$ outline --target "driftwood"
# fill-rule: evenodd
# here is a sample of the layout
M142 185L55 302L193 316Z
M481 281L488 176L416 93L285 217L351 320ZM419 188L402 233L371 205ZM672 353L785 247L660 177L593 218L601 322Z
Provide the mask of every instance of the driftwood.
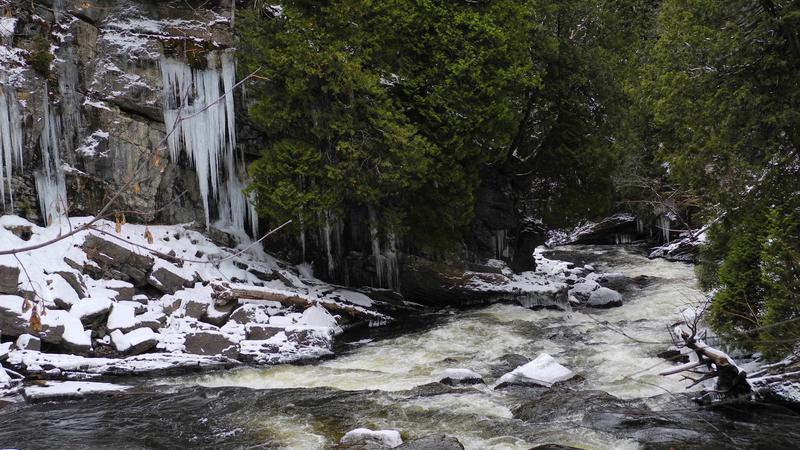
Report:
M695 370L704 366L707 372L699 372L700 378L684 377L694 382L686 388L693 387L705 381L716 378L716 389L712 391L707 391L705 395L712 393L721 394L728 396L736 396L751 393L753 388L747 379L747 372L738 367L731 357L724 352L710 346L697 336L697 323L689 324L681 324L675 327L674 332L683 342L683 346L693 351L697 357L697 361L674 367L660 373L660 375L671 375L683 372L699 373Z
M384 323L391 321L390 317L373 311L332 301L326 301L296 294L290 296L287 292L248 288L241 286L233 286L217 284L212 284L213 296L217 305L225 305L238 299L251 300L275 301L287 306L291 306L304 309L313 305L321 306L332 314L345 315L356 319Z

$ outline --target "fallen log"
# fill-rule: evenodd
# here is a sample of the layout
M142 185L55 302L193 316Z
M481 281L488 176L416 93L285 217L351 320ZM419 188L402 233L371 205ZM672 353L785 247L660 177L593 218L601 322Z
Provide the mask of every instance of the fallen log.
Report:
M681 338L685 347L692 350L697 357L697 361L684 364L662 372L661 375L670 375L692 370L698 367L704 366L708 367L708 372L698 379L685 377L695 382L686 388L692 387L704 381L715 378L717 379L715 390L710 392L734 396L752 393L752 387L747 378L747 372L740 368L729 355L722 351L710 346L696 336L696 326L690 329L682 324L674 328L675 334Z
M359 307L347 305L333 300L321 298L314 298L298 294L293 294L283 291L266 288L256 288L215 283L211 285L214 292L212 296L218 306L227 304L236 300L258 300L279 302L283 305L297 307L303 309L316 305L323 307L332 314L345 315L356 319L368 321L372 324L384 324L393 320L392 318L380 313Z

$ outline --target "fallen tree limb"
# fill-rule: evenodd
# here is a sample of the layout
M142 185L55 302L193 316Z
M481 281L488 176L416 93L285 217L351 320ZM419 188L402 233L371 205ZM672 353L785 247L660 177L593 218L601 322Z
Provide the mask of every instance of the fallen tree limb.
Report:
M684 325L675 326L674 333L681 338L685 347L693 350L697 358L697 362L692 362L661 372L661 375L670 375L692 370L703 365L710 367L710 371L697 380L688 377L694 381L687 389L708 380L716 378L717 380L715 392L730 395L746 394L752 392L752 385L747 381L747 372L737 366L731 357L724 352L710 346L697 337L696 325L690 328Z

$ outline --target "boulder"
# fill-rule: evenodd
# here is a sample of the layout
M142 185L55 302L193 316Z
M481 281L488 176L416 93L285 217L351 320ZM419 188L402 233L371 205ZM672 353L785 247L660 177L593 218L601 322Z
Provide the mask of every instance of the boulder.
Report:
M217 326L221 326L225 324L231 314L238 305L238 302L232 302L225 305L219 306L212 304L208 306L204 314L200 318L201 321Z
M18 288L18 283L20 271L20 267L14 266L0 265L0 294L17 294Z
M222 355L235 360L238 356L237 344L226 336L221 333L208 330L210 331L199 331L190 333L186 335L184 344L186 353L201 355Z
M82 275L78 272L64 271L60 271L55 273L57 274L66 281L75 292L79 298L83 298L87 296L87 289L85 283L83 282Z
M69 310L71 314L79 319L84 326L95 325L103 321L110 310L111 310L112 304L111 300L104 298L84 298L73 304Z
M467 385L484 384L484 381L481 375L469 369L454 369L447 369L438 374L438 381L441 383L452 386L461 385Z
M189 287L194 283L193 279L186 274L179 268L169 263L159 260L154 269L147 279L149 284L165 294L174 294L185 287Z
M204 316L205 316L206 312L210 305L206 302L199 301L199 300L190 299L184 301L185 315L186 317L190 317L195 319L199 319Z
M573 296L577 299L582 302L588 301L590 296L592 292L600 288L600 284L593 280L583 279L579 279L573 286L569 291L569 295Z
M276 335L280 332L284 331L284 328L280 327L276 327L268 325L258 324L248 324L245 326L246 336L247 340L265 340L270 338Z
M119 302L114 304L109 315L107 323L107 329L112 331L115 330L121 330L125 332L129 331L134 328L136 324L135 315L135 307L128 302Z
M253 303L245 304L236 309L230 316L228 320L241 324L248 324L252 323L257 324L269 324L269 317L281 310L281 305L276 302L266 302L257 304Z
M346 433L340 440L340 446L344 448L359 449L376 449L395 448L399 446L403 443L400 433L396 430L378 430L374 431L366 428L357 428Z
M518 385L529 386L531 385L549 387L556 383L567 380L575 376L574 372L561 365L551 356L543 352L534 360L504 375L498 380L497 389L512 385Z
M108 268L113 269L127 276L141 286L146 283L150 271L154 264L154 259L149 256L141 254L96 235L92 234L87 236L82 247L88 259L95 262L102 268Z
M600 308L606 308L622 306L622 295L615 291L605 287L601 287L596 290L592 291L586 304L591 307Z
M395 448L399 450L464 450L464 447L457 438L441 434L434 434L411 440L410 440Z
M22 312L24 298L11 295L0 295L0 329L4 335L16 338L24 334L37 334L43 342L54 344L61 344L64 331L64 325L53 319L57 316L56 311L48 311L46 316L42 317L42 325L40 333L36 333L31 329L30 322L31 311ZM57 311L60 313L69 314L63 311Z
M128 333L124 333L120 330L116 330L111 333L111 339L117 351L131 355L139 354L147 351L155 347L157 343L157 339L155 333L149 328L138 328Z

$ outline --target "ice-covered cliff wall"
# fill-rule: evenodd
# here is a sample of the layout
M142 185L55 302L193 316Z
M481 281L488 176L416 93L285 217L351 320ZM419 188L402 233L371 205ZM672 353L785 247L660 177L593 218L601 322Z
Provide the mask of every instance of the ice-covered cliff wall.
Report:
M228 2L168 1L36 1L0 0L0 101L0 166L2 210L46 223L68 210L71 215L95 214L114 191L127 184L117 206L158 222L216 222L242 230L256 225L244 194L243 144L237 143L234 85L236 78L232 51L234 39L230 24Z

